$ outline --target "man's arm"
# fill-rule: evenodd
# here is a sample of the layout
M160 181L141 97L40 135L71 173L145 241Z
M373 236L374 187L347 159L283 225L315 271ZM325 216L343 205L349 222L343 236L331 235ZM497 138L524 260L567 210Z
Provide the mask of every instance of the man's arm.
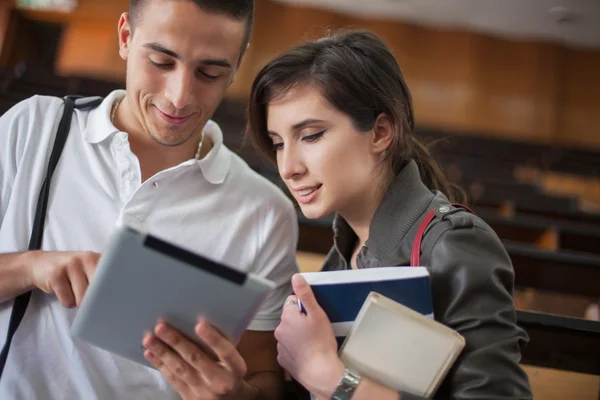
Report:
M29 252L0 254L0 302L11 300L20 294L37 287L46 293L55 294L62 305L66 307L78 306L81 302L94 273L100 254L89 252L59 252L27 251Z
M29 254L25 252L15 253L0 254L0 303L11 300L19 295L32 289L33 285L30 278L30 270L28 260Z

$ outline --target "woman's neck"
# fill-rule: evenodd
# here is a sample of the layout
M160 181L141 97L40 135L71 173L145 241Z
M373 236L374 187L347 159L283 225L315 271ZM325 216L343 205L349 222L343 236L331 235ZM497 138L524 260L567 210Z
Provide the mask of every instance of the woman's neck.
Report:
M381 203L386 192L393 179L393 175L380 180L373 180L377 182L371 187L364 191L365 195L358 201L352 203L353 207L339 212L340 216L345 220L352 229L358 238L357 248L362 248L365 244L369 237L370 226L374 216Z

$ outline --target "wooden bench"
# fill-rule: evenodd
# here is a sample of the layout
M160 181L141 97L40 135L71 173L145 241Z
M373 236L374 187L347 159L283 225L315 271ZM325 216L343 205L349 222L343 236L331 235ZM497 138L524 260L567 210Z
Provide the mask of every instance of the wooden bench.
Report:
M564 251L556 252L537 249L529 245L513 242L503 241L504 245L512 261L515 272L515 287L528 287L568 294L572 294L600 298L600 256Z
M517 315L517 324L526 330L530 338L530 342L523 350L523 363L533 365L600 376L600 322L592 321L518 310Z
M511 216L504 216L494 211L487 209L479 209L475 207L478 215L488 223L496 232L501 239L530 244L544 250L565 250L595 254L600 254L600 226L589 223L567 221L554 219L547 217L519 213Z
M573 148L558 147L550 145L524 142L479 136L469 135L460 135L440 129L422 127L417 129L417 136L427 143L433 143L432 149L434 154L443 159L460 161L475 158L489 162L496 162L500 164L516 166L522 165L538 168L545 170L582 176L589 176L596 177L600 176L600 152Z

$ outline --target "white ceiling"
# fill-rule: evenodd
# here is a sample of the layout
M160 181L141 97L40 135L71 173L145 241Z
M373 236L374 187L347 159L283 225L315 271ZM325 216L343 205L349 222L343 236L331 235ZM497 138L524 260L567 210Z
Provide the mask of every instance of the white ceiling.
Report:
M560 43L574 47L600 48L600 0L274 0L286 4L330 9L339 12L369 18L391 19L441 28L456 28L503 36L515 40L545 40Z

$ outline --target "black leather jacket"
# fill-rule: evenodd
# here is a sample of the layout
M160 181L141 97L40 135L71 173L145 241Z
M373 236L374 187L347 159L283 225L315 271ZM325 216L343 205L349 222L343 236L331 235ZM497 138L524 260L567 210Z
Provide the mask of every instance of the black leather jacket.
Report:
M425 234L422 246L421 264L427 267L431 275L435 319L457 331L466 338L466 346L436 394L435 399L532 399L527 376L519 364L521 357L520 349L528 342L528 336L516 323L516 315L513 300L514 273L510 259L494 231L481 219L461 209L448 208L448 199L439 192L432 192L421 182L417 165L410 161L398 175L376 212L370 227L369 238L357 257L358 268L367 268L396 265L410 265L411 247L420 224L429 210L436 209L436 217ZM346 269L356 237L346 222L337 215L334 221L334 244L325 261L324 270ZM421 398L417 396L402 393L401 400Z

